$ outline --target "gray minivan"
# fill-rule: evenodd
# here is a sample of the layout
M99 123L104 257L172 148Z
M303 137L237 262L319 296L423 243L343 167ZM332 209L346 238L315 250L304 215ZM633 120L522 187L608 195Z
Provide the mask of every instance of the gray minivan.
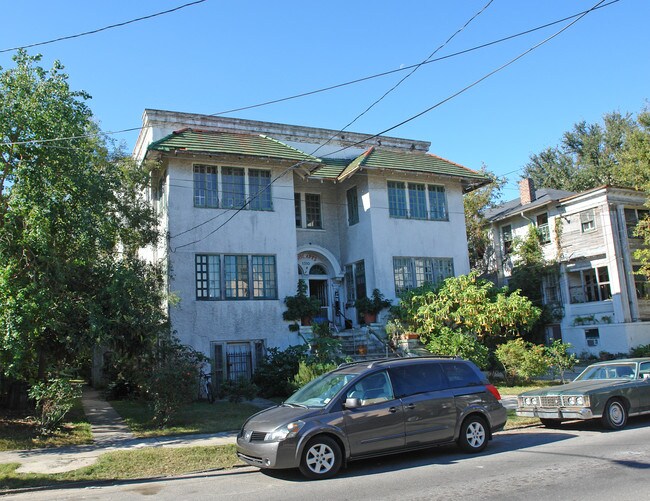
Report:
M346 364L310 382L280 405L257 413L245 422L237 438L237 455L243 462L262 468L298 468L307 478L318 479L332 477L347 461L455 442L466 452L481 452L494 432L503 429L506 421L506 409L501 405L498 391L472 362L455 358L413 357L397 359L384 359Z

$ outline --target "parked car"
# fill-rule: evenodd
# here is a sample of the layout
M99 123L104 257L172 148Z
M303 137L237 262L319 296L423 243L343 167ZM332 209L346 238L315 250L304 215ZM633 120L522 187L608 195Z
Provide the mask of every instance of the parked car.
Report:
M517 416L536 417L547 427L557 427L562 421L600 419L605 427L614 430L622 429L627 423L628 416L650 413L650 358L635 358L596 363L587 367L574 381L567 384L526 392L518 396L518 407L516 412Z
M426 448L439 444L456 442L466 452L481 452L494 432L503 429L506 421L506 411L499 401L501 396L473 363L459 359L432 357L414 357L399 359L386 359L346 364L310 382L280 405L255 414L245 422L237 439L237 454L242 461L261 468L298 468L307 478L318 479L331 477L349 461L402 451Z

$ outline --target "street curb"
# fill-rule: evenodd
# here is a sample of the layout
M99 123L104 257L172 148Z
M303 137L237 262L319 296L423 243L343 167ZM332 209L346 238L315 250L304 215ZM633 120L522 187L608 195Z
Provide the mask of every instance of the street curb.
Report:
M0 490L0 497L6 495L36 492L51 490L73 489L82 489L90 487L98 487L114 485L124 485L126 484L180 478L190 478L212 472L233 472L238 469L253 468L248 465L243 464L236 465L231 468L215 468L204 470L199 470L176 475L165 475L127 479L99 479L95 481L84 481L72 482L39 486Z

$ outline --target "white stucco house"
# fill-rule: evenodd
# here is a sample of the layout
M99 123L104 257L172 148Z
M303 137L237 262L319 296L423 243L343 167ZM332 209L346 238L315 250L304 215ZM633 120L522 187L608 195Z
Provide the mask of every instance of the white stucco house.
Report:
M151 260L164 260L168 270L168 289L179 300L169 307L170 322L181 341L209 355L217 378L248 377L267 347L283 347L303 343L298 333L291 332L282 317L285 296L295 295L299 278L306 281L310 295L317 295L323 303L322 315L343 329L346 318L355 325L359 322L353 301L377 288L390 300L402 290L469 272L462 194L490 181L482 174L428 153L430 142L222 117L146 109L143 115L143 127L134 150L135 159L158 162L152 173L151 201L157 208L165 238L158 247L145 251Z
M557 271L544 278L543 303L553 306L558 315L557 323L548 327L547 338L571 343L575 352L597 355L601 352L616 354L629 352L631 348L650 343L650 285L643 276L635 273L639 268L639 263L634 260L634 251L642 246L642 240L634 236L634 230L639 220L648 214L644 193L629 189L604 186L579 193L548 189L536 189L530 179L520 181L520 197L488 211L486 216L491 225L492 240L495 253L494 264L500 285L506 283L516 263L516 256L512 251L514 239L525 237L531 224L538 228L545 260L557 263Z

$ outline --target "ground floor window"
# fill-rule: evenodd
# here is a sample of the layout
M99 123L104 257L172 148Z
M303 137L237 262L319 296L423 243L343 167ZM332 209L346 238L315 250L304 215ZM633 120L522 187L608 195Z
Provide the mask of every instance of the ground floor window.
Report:
M645 274L641 273L640 274L641 266L633 266L634 276L634 280L637 298L645 300L650 300L650 282Z
M393 261L395 288L397 294L427 284L435 284L440 282L449 277L454 276L453 258L406 257L394 257Z
M347 304L353 304L357 298L366 297L367 293L366 285L365 264L363 259L352 264L345 266L345 281L347 296Z
M254 340L213 342L211 346L212 378L214 383L213 387L218 391L222 383L226 381L250 380L255 370L263 360L266 353L265 341L261 339Z
M567 274L569 285L570 303L581 303L610 300L612 296L608 271L607 266L569 272Z

